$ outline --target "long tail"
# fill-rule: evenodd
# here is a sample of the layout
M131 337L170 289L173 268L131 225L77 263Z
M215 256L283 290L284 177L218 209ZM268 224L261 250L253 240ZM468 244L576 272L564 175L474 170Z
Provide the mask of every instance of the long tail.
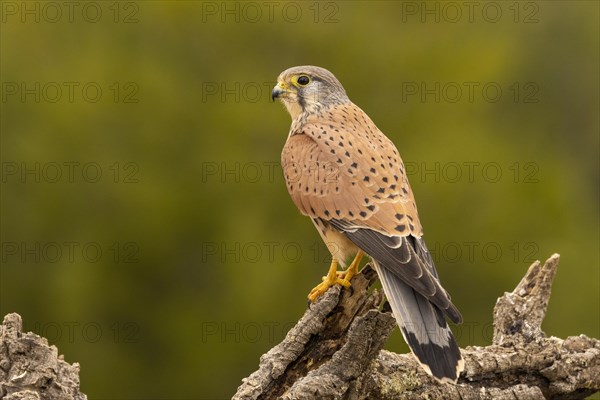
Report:
M455 383L464 366L457 344L446 322L442 311L384 267L372 260L382 284L385 293L404 338L419 362L425 370L438 380L445 383Z

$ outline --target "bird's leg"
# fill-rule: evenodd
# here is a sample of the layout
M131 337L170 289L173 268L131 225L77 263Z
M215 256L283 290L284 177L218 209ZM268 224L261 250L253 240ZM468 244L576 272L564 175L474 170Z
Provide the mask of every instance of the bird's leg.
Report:
M314 288L311 291L308 296L308 299L313 302L320 296L326 292L332 285L339 284L349 288L350 284L348 280L338 277L338 273L337 269L338 263L337 259L333 258L327 276L323 277L323 282L322 282Z
M332 286L336 284L339 284L345 287L350 287L351 283L350 280L359 273L359 266L364 254L363 250L359 250L349 267L344 271L337 271L338 261L333 257L327 276L323 277L323 282L313 288L308 297L310 301L315 301L319 296L323 294Z
M348 282L348 286L350 285L350 281L353 277L359 273L359 266L362 259L365 253L361 250L359 250L356 255L354 259L350 265L346 270L342 272L338 272L338 277L344 281Z

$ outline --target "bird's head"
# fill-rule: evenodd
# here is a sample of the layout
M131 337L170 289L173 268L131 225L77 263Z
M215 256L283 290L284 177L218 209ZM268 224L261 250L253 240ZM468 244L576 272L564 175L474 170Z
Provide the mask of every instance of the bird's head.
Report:
M287 69L280 74L277 80L277 84L272 91L272 99L279 98L287 109L293 119L304 112L312 113L332 105L350 102L344 89L340 83L331 72L323 68L314 66L298 66Z

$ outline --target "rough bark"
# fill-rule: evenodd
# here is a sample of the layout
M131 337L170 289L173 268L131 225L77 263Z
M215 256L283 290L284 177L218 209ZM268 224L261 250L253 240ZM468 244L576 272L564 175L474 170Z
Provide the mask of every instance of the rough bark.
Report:
M71 365L65 362L62 355L58 355L58 349L54 346L49 346L47 340L35 334L22 332L22 320L18 314L13 313L5 316L4 320L0 328L0 399L9 400L87 400L86 395L79 392L79 364L75 363Z
M283 341L260 358L259 369L243 380L233 400L262 399L472 399L582 399L600 390L600 341L583 335L562 339L546 336L541 329L559 259L556 253L543 265L539 262L534 263L514 291L499 298L494 309L494 337L492 345L485 347L469 347L461 349L466 366L457 384L439 384L422 371L411 354L397 354L381 349L395 325L395 321L385 306L381 307L383 296L378 290L368 290L376 277L372 269L368 267L353 280L353 286L349 289L332 288L306 311L304 315Z

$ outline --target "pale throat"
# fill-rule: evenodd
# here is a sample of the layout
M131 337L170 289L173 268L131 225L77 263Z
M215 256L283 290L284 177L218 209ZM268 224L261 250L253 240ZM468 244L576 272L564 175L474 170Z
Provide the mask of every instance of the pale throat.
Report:
M294 120L304 111L297 101L283 101L284 104L287 110L291 116L292 120Z

